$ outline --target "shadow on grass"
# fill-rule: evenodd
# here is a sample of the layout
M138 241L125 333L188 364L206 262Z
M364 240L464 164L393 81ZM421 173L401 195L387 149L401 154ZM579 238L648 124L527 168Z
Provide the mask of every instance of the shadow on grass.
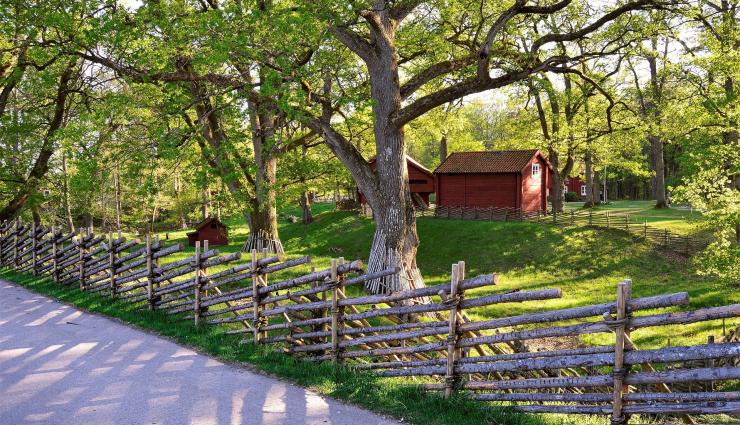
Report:
M58 285L48 279L29 276L7 269L0 269L0 278L17 283L31 290L76 306L87 311L115 318L172 339L180 343L229 362L247 363L259 370L281 377L329 396L354 403L373 411L420 424L490 424L545 425L563 422L553 422L546 417L517 413L510 408L473 401L460 393L447 401L438 395L422 391L417 387L401 381L378 377L370 373L332 364L301 361L266 347L242 342L239 336L223 335L217 327L195 327L188 321L184 321L161 312L142 311L128 303L112 300L96 294L81 292L75 287Z

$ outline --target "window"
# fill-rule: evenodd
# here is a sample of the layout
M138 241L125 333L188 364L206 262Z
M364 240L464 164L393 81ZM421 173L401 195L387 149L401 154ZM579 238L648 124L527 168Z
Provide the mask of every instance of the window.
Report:
M532 167L532 176L538 176L540 172L540 164L533 164Z
M581 185L581 196L586 196L586 185Z

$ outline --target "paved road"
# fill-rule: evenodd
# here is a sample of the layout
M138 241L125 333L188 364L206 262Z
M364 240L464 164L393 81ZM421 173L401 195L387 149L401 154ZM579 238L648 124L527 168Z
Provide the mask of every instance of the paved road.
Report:
M17 285L0 280L0 425L27 424L230 424L389 424L396 423L373 414L318 395L306 389L223 363L168 341L101 317L89 314L32 293Z

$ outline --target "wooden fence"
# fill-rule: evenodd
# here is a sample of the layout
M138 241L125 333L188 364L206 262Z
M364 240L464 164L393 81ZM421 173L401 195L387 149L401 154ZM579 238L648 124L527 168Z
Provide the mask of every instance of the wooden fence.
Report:
M602 304L550 310L546 301L563 296L558 288L508 292L496 291L497 276L489 274L466 278L464 262L452 265L450 284L388 294L368 295L354 288L399 271L390 270L364 275L362 262L335 259L326 268L299 273L311 263L310 256L286 260L253 250L243 262L240 253L222 255L205 245L196 245L194 254L182 258L183 245L165 246L157 239L127 241L120 235L97 236L87 231L72 233L53 228L14 222L0 225L0 260L3 266L38 275L47 275L61 285L78 285L81 290L100 293L153 310L160 310L203 326L217 326L227 334L242 334L259 344L269 344L305 360L340 362L384 376L402 379L417 378L415 385L450 396L454 391L467 390L475 400L508 404L523 412L609 415L615 424L627 424L631 415L681 415L686 423L694 423L689 414L740 413L740 391L716 390L718 382L740 379L740 343L736 338L723 342L639 350L630 336L635 330L740 317L740 304L667 313L665 309L688 304L688 294L679 293L633 298L630 280L619 283L615 298ZM492 305L537 302L538 312L475 321L476 309ZM613 335L612 343L598 346L572 345L552 348L553 340L577 341L578 336L602 333Z
M562 213L554 213L547 217L540 217L540 221L563 226L593 226L624 231L635 237L645 240L658 247L686 255L691 255L704 249L710 243L707 239L691 236L677 234L666 228L659 228L648 225L647 221L637 222L629 213L615 213L607 211L595 214L592 210L587 211L583 210L572 210Z
M527 221L564 226L593 226L624 231L639 239L645 240L657 247L685 255L692 255L706 248L709 243L708 239L685 235L679 235L667 229L650 226L646 222L636 222L630 214L624 213L612 213L608 211L595 213L591 210L576 211L572 210L562 213L538 211L525 211L515 208L509 208L489 207L485 208L447 207L433 206L425 210L416 211L416 217L426 217L486 221Z

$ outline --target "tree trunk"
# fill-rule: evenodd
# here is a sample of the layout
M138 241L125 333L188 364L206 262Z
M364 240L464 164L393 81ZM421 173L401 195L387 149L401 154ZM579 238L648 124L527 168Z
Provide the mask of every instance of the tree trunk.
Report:
M210 204L210 192L208 186L208 181L206 175L201 191L201 212L202 220L206 220L210 214L209 208Z
M309 224L313 222L313 217L311 208L311 204L310 193L308 190L303 190L299 198L299 203L301 207L302 211L302 223L305 225Z
M593 173L592 182L593 182L592 189L592 194L593 204L596 205L601 204L600 181L598 172L594 171Z
M403 128L398 128L391 120L400 111L401 103L397 56L393 41L395 37L395 25L381 12L381 21L384 25L377 36L377 61L367 65L370 72L371 94L373 99L374 131L376 146L376 159L377 189L374 196L365 196L374 213L376 227L368 262L368 272L372 273L396 267L400 269L401 273L368 282L367 289L373 293L402 291L425 286L416 262L416 255L419 242L416 226L415 213L409 186L407 164L405 159L406 149Z
M37 191L41 183L41 181L48 171L49 167L49 161L55 149L53 138L57 131L64 126L66 120L64 120L68 98L70 93L69 89L69 85L73 77L76 64L72 61L64 70L60 76L56 96L54 102L54 113L43 139L43 143L35 162L24 182L18 190L16 194L0 212L0 221L8 220L17 216L28 200L31 195Z
M440 163L444 162L448 155L448 151L447 140L446 136L442 136L441 141L440 139L439 147Z
M32 218L35 225L37 227L41 225L41 217L38 206L37 204L33 203L30 208L32 213Z
M280 254L284 253L279 237L276 204L276 194L274 188L276 181L276 172L277 158L267 158L258 160L259 168L257 176L256 195L252 200L252 207L249 216L249 222L250 234L246 248L246 250L256 249L258 247L266 248L271 252Z
M67 168L66 153L64 150L62 153L62 161L63 183L63 199L66 218L68 226L71 232L75 232L74 222L71 211L68 174Z
M654 163L654 174L653 179L654 185L653 189L656 202L655 208L667 208L668 206L666 198L664 156L663 158L664 146L660 137L656 135L649 135L648 139L650 143L652 151L652 156Z
M114 186L115 197L116 219L116 231L122 231L121 222L121 216L122 212L121 203L121 191L120 176L120 172L118 168L116 168L114 176L114 180L115 188Z
M584 204L584 208L590 208L594 207L597 202L598 198L594 199L594 174L592 157L592 153L587 148L584 158L585 167L586 191L586 195Z
M343 36L341 29L334 29L342 41L363 59L370 75L373 118L373 131L376 147L376 169L374 173L357 148L331 126L331 105L322 102L322 117L310 123L313 130L323 135L328 145L351 173L355 182L373 211L376 227L368 261L367 273L398 268L400 273L367 282L366 289L372 293L387 293L425 286L416 262L417 248L419 244L416 227L415 214L408 181L408 172L405 158L406 150L403 127L393 121L401 109L401 95L395 39L396 23L389 17L389 10L380 2L376 2L376 6L367 19L373 22L369 26L374 44L363 42L358 44L355 38ZM324 78L324 94L331 91L331 79Z

